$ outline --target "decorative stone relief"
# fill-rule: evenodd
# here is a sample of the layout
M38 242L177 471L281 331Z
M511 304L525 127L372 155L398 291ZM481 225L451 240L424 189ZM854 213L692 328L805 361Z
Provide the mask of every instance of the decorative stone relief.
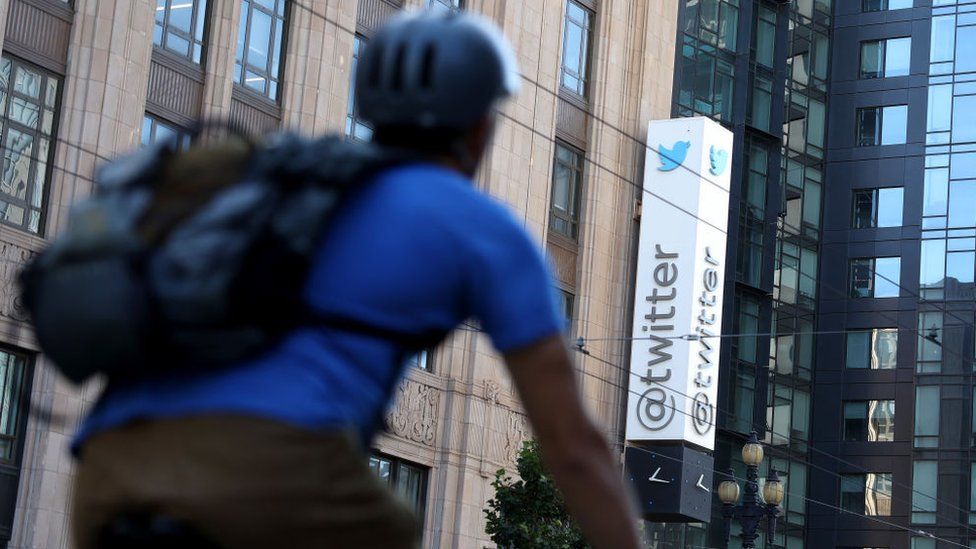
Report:
M484 385L484 396L485 400L492 404L498 405L501 388L499 383L493 380L485 380Z
M526 417L518 412L509 411L508 424L506 432L505 451L505 458L512 463L516 463L523 444L530 436Z
M27 314L23 305L17 281L18 275L23 266L34 255L31 251L7 242L0 242L0 317L4 317L19 321L27 321Z
M390 432L403 438L429 446L434 446L436 434L440 392L435 388L409 380L402 380L395 394L396 405L386 418L387 427Z

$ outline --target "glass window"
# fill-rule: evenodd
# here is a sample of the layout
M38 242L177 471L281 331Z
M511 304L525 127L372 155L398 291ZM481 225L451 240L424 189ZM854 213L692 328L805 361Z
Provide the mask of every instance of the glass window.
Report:
M956 30L957 33L955 45L956 49L955 54L955 63L954 72L957 73L971 72L976 71L976 56L972 55L968 49L972 44L976 43L976 26L958 26Z
M911 37L897 38L885 40L884 59L884 77L889 77L904 76L910 74L911 50Z
M358 62L365 40L362 36L355 35L353 45L353 53L350 66L350 76L349 95L347 103L347 113L345 129L345 134L349 137L362 141L369 141L372 136L372 128L364 121L359 117L358 108L356 102L356 77Z
M155 45L197 63L201 63L204 45L204 34L207 10L207 0L156 0L155 22L153 40Z
M912 504L912 522L922 524L934 524L936 520L938 485L938 461L924 461L913 461Z
M938 448L939 436L940 406L940 387L935 385L916 386L914 433L914 446L925 448Z
M853 224L854 228L897 227L902 225L903 195L903 188L899 187L878 189L863 189L854 191L854 201Z
M179 144L179 148L184 149L190 146L190 135L185 129L156 117L148 113L144 115L141 133L141 144L144 146L164 140L174 140Z
M445 13L462 9L462 5L461 0L427 0L427 9L436 14Z
M573 0L568 0L565 17L562 58L561 77L561 83L562 87L582 97L586 97L591 36L590 38L593 13L588 9Z
M897 364L897 350L898 330L894 328L880 328L864 331L854 331L846 334L846 367L853 369L894 369Z
M424 349L408 358L407 362L407 366L416 368L427 371L430 371L430 358L432 350L428 349Z
M913 0L862 0L862 11L866 12L903 9L913 7Z
M855 259L851 261L851 296L856 298L865 297L881 298L886 297L898 297L900 286L900 258L895 257L875 258Z
M971 462L970 487L970 503L969 508L970 512L969 517L969 524L976 524L976 462ZM974 399L974 409L976 409L976 399ZM976 417L975 413L973 417ZM976 543L975 539L973 543Z
M424 467L396 458L373 453L369 457L368 462L370 470L402 500L414 513L422 526L426 507L428 470Z
M550 223L550 229L574 240L578 239L579 213L583 172L583 154L562 144L556 143L551 198Z
M950 61L954 60L956 25L955 27L956 19L955 15L939 16L932 18L932 28L930 57L930 61L934 63Z
M770 130L772 99L772 91L773 85L770 79L756 75L753 80L752 95L752 100L750 106L749 120L751 125L756 128L767 132Z
M286 12L286 0L242 0L241 15L238 39L235 70L235 82L273 100L278 100L279 85L282 65L281 60Z
M53 75L4 54L0 59L0 149L3 155L2 171L0 171L0 222L36 234L41 232L47 185L54 148L58 104L61 81Z
M27 357L4 350L0 350L0 413L0 463L16 461L20 440L22 433L24 415L29 405L29 398L30 370Z
M894 400L870 400L866 401L845 402L843 410L844 418L844 440L854 442L886 442L894 440L894 424L895 404Z
M559 292L561 309L564 319L566 332L572 333L574 324L575 304L576 296L572 293L568 291L560 289Z
M951 119L952 106L952 84L947 85L941 85L929 86L927 117L927 132L942 132L951 130L952 118ZM976 112L971 114L976 117Z
M937 549L935 539L930 538L912 537L910 549Z
M768 68L774 68L775 39L777 19L777 12L764 4L759 4L757 19L757 27L755 37L755 56L756 62Z
M841 487L841 496L840 507L844 510L856 514L872 516L889 516L891 512L891 473L868 473L866 474L842 474L840 483Z
M976 95L956 96L952 105L952 143L956 144L976 141L976 124L972 123L976 120Z
M907 105L896 105L894 106L859 108L857 112L857 146L872 146L881 145L904 144L907 139Z
M744 336L735 338L734 347L736 359L753 364L758 362L758 338L761 306L758 300L748 295L740 294L737 300L738 308L737 327L736 332Z
M937 373L941 371L942 349L942 340L943 316L942 312L920 312L918 319L918 345L916 358L917 362L916 368L919 373Z

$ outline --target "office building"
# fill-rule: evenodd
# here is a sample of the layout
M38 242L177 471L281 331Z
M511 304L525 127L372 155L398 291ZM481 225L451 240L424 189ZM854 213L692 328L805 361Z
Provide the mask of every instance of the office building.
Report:
M257 135L285 127L306 133L341 132L353 139L368 139L371 129L360 119L351 94L357 54L378 25L401 8L481 12L501 25L515 47L524 76L522 94L504 109L494 143L476 184L509 205L551 255L571 336L586 336L589 355L577 354L578 380L589 407L621 452L628 344L619 337L629 330L636 227L644 152L641 138L648 120L670 117L678 6L670 2L604 2L600 0L241 0L6 0L0 3L0 145L5 156L0 181L0 395L0 546L51 548L69 547L67 510L73 464L67 447L79 417L96 402L99 386L75 388L59 377L39 352L15 289L16 271L63 228L70 205L90 194L95 166L123 151L170 136L180 136L199 117L229 118ZM514 467L514 458L531 431L497 355L475 329L461 329L440 347L415 356L369 462L371 468L414 506L423 522L424 547L481 547L490 543L484 532L484 510L495 470Z

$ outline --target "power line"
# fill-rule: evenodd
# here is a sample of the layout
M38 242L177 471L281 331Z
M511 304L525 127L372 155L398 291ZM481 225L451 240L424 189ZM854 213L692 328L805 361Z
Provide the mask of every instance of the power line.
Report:
M790 455L789 451L784 451L774 446L768 446L771 450L783 453L785 458L791 461L796 461L841 479L841 474L813 463L808 460ZM898 483L893 480L891 484L907 488L913 493L944 504L957 510L969 513L970 511L954 505L946 500L918 491L911 486L903 483ZM640 396L640 394L612 381L576 367L577 371L621 390L628 394ZM778 433L767 425L753 421L750 426L759 428L787 441L787 446L792 447L796 441L788 434ZM595 360L617 369L626 371L629 376L640 377L639 375L612 362L595 356L584 351L579 351ZM873 473L828 452L816 448L817 452L833 459L839 463L845 464L856 468L862 473ZM885 492L878 490L878 492L889 496L893 499L908 503L914 508L924 511L924 509L917 508L914 502L897 497L893 492ZM690 400L692 397L675 388L669 387L659 382L651 380L651 382L659 385ZM970 526L949 518L948 522L970 531ZM667 406L677 413L690 417L695 416L674 406ZM729 417L736 417L732 413L715 405L715 409ZM811 449L816 449L807 441L800 441ZM944 514L941 518L947 518Z
M899 525L899 524L881 519L876 516L859 513L852 511L799 494L786 492L786 495L800 498L807 502L819 505L832 510L857 516L892 527L905 531L917 536L922 536L966 549L970 547L954 541L936 536L935 535L921 530ZM670 456L665 455L637 446L626 446L641 452L650 453L657 457L664 458L675 462L682 463L680 459ZM712 468L713 472L723 477L727 475L727 472Z

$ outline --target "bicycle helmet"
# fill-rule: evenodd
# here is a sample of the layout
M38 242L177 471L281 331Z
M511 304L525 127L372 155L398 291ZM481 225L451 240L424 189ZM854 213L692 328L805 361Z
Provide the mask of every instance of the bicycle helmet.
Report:
M356 103L361 117L375 128L410 128L463 131L471 128L489 112L498 101L517 92L520 78L514 54L498 28L480 17L461 13L451 13L444 15L409 14L397 16L379 30L366 45L358 64L356 84Z

